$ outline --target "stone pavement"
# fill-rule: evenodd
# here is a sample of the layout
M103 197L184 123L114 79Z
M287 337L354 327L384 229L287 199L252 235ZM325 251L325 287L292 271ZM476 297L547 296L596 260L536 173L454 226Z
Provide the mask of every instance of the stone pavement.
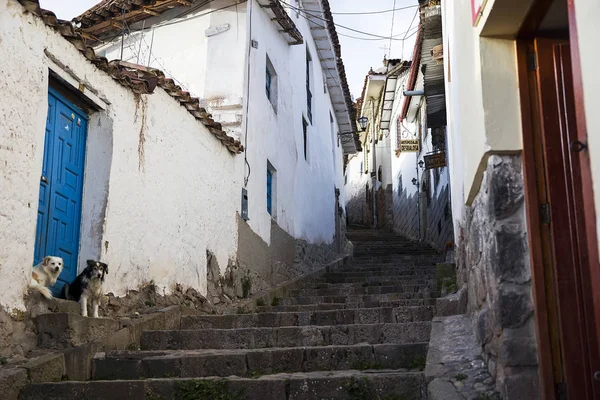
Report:
M427 366L425 372L426 378L431 381L428 386L429 400L488 400L500 398L495 391L495 385L481 356L481 347L477 342L474 335L470 319L464 315L445 316L433 318L430 344L427 359Z
M414 400L427 398L425 364L437 289L435 263L443 261L431 248L385 233L374 231L352 231L348 235L355 245L355 257L350 264L336 267L321 277L307 279L302 287L285 298L274 298L270 304L257 303L257 312L226 315L207 315L182 317L177 330L143 331L140 350L100 352L93 358L92 380L33 384L27 386L21 396L21 400L86 399L125 399L172 400L203 399L227 400L258 399L306 400L329 399L367 400Z

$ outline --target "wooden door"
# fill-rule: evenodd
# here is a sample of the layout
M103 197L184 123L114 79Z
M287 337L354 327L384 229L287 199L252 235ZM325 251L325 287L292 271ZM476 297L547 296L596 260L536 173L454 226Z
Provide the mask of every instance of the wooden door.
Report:
M544 223L549 227L551 250L551 270L547 272L545 282L548 295L548 311L550 324L555 316L558 332L551 326L549 335L559 335L552 342L560 345L560 355L553 354L556 383L566 383L561 389L569 399L594 399L600 396L599 382L594 379L594 371L599 370L599 356L593 305L593 294L590 282L588 253L585 237L585 214L582 209L583 193L578 153L585 148L578 140L573 91L573 80L569 44L563 41L548 39L535 39L534 63L537 77L537 99L543 163L543 176L537 176L538 180L546 182L538 196L547 201L542 210Z

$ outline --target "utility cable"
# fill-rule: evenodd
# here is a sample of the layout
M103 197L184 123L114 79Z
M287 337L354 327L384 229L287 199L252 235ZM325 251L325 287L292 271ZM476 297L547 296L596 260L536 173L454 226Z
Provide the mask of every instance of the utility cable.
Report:
M395 12L392 12L392 18L390 35L389 50L389 54L391 57L392 48L393 42L392 44L392 39L394 30L395 16ZM393 7L395 10L396 6L396 0L394 0L394 5ZM410 31L410 26L409 29Z
M419 9L417 9L409 26L409 28L408 30L410 31L418 13ZM402 47L401 58L404 58L404 45L405 41L407 38L406 34L402 42Z
M392 9L376 11L354 12L331 12L331 14L338 15L367 15L380 14L398 11L412 8L417 7L419 7L419 5L415 5L397 8L395 8L395 4L393 9Z
M401 41L404 39L397 39L393 37L389 36L384 36L370 33L359 30L335 23L333 20L327 19L315 14L306 11L291 5L281 0L280 1L281 4L291 9L310 16L314 18L325 22L334 24L335 26L340 28L345 29L368 36L376 37L380 39L387 39Z

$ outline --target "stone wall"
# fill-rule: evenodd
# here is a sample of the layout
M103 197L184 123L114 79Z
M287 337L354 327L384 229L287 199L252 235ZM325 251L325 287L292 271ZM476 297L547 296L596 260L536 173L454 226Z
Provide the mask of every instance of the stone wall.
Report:
M490 156L479 192L471 207L466 207L465 220L459 221L457 247L458 280L467 286L468 294L468 312L472 318L476 336L482 347L483 355L491 375L496 381L496 387L505 399L523 399L532 400L538 398L537 352L531 282L531 271L529 257L521 156L517 155Z
M393 225L392 202L393 204L393 190L392 185L388 185L385 189L382 186L377 192L377 228L385 230L391 230Z
M432 199L427 208L427 224L425 240L437 249L442 250L446 249L446 243L454 241L454 233L449 192L449 185L445 185L440 188L438 195Z
M367 184L362 186L355 195L348 197L346 205L347 219L347 223L350 225L357 225L369 227L373 225L372 199L371 195L372 191L372 186L370 182Z
M343 214L340 226L341 246L339 253L337 248L338 244L335 239L330 244L312 244L300 239L295 239L286 232L273 220L271 224L271 238L270 243L266 243L258 234L254 232L246 222L238 217L238 251L236 260L230 260L224 274L219 274L221 270L212 254L207 253L208 263L208 299L214 304L227 302L261 292L308 273L339 258L340 254L352 254L352 244L345 239L346 227ZM243 288L246 281L246 289Z
M393 199L393 206L392 210L393 218L393 230L398 233L416 241L419 237L419 222L418 193L413 192L409 195L406 186L398 189Z

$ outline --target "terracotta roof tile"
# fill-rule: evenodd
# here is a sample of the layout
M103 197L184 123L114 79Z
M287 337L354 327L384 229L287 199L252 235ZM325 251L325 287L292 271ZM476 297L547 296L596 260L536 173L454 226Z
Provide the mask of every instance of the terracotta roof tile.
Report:
M340 77L341 84L345 99L347 108L349 112L353 132L358 132L356 121L357 120L356 111L350 92L347 80L344 64L341 55L341 47L334 23L330 5L328 0L322 0L325 20L327 21L327 27L333 42L334 50L336 55L337 65ZM358 133L354 133L354 140L357 151L362 151L361 141Z

